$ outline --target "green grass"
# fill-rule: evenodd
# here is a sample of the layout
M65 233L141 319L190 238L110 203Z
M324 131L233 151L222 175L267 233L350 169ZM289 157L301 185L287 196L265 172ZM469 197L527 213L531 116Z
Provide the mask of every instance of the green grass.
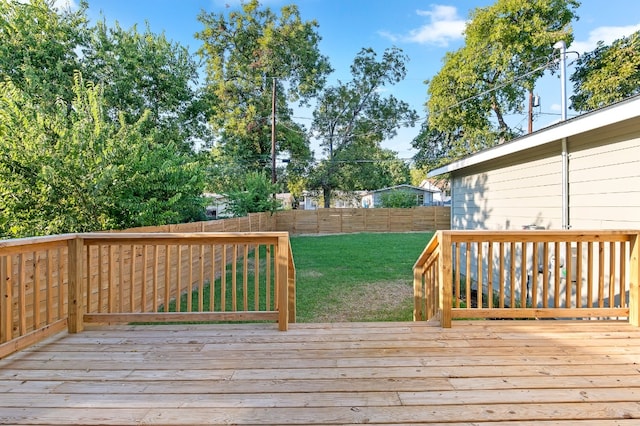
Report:
M368 233L321 236L291 236L291 243L297 274L297 318L299 322L380 321L411 321L413 306L412 267L431 237L431 233L416 233Z
M413 265L431 237L433 233L418 232L414 233L368 233L315 236L290 236L297 277L297 322L407 321L411 321L413 309ZM247 291L249 310L253 310L255 300L252 269L253 253L250 251L249 280ZM231 265L227 269L226 290L226 311L232 311ZM203 289L204 311L210 310L210 287L207 283ZM243 310L243 292L241 279L237 284L237 308ZM216 310L219 310L221 280L217 278L214 296ZM190 295L192 306L197 308L199 301L199 292L195 288ZM183 294L180 301L180 311L187 311L187 294ZM265 294L261 293L259 302L261 310L265 310ZM172 301L168 311L176 312L176 301ZM270 295L272 302L275 296L272 286ZM238 265L238 272L242 271L242 260ZM264 259L264 247L259 258ZM162 305L158 311L165 311Z

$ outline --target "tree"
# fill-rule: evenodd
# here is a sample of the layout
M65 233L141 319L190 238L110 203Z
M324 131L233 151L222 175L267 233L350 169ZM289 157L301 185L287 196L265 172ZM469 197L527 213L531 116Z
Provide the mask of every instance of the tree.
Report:
M417 206L417 195L415 192L408 190L401 190L397 189L381 194L381 207L386 208L411 208Z
M207 94L211 100L213 111L210 121L221 149L221 154L234 159L241 166L248 169L265 168L271 164L271 132L272 100L274 87L276 97L277 153L287 151L291 157L304 158L309 157L308 140L304 134L287 129L295 128L288 102L298 102L305 103L324 86L327 74L331 71L327 58L320 54L318 46L320 38L316 31L317 25L316 21L302 21L295 5L284 6L278 15L268 7L262 7L257 0L242 4L241 11L231 11L228 15L203 12L198 18L205 28L195 36L204 42L199 52L206 61L207 83Z
M68 10L56 11L53 0L33 0L26 2L15 0L0 1L0 73L0 81L11 80L16 88L31 95L36 102L44 108L56 108L56 103L63 101L69 106L73 98L73 73L81 67L77 51L86 43L87 35L86 1L81 1L78 10L74 12Z
M575 70L570 79L574 84L574 94L571 98L572 108L577 111L588 111L603 107L631 96L640 93L640 30L631 35L614 41L610 46L605 46L603 42L599 42L596 49L582 56L578 60Z
M153 34L147 25L143 33L138 32L136 25L125 31L117 22L110 29L103 20L99 22L91 30L91 36L85 49L83 62L87 79L100 83L103 88L107 116L116 122L123 113L127 124L136 123L147 111L150 115L147 120L148 131L156 134L158 139L166 142L171 141L184 151L190 151L195 140L206 138L205 126L206 122L204 101L195 87L198 81L198 65L185 47L167 40L164 34Z
M385 157L380 148L381 142L396 135L397 129L402 126L412 126L417 118L416 112L411 109L408 104L392 96L383 97L380 92L383 87L401 81L406 75L405 63L408 59L399 48L386 49L379 61L375 52L369 48L360 50L351 66L352 81L345 83L338 82L336 86L326 88L320 96L317 107L313 114L312 130L319 136L321 145L327 157L317 165L313 172L310 182L312 188L322 188L325 208L330 206L331 192L337 189L350 190L357 186L354 181L345 179L345 175L352 166Z
M188 156L176 153L176 146L172 144L157 144L143 130L150 115L146 114L136 123L128 124L122 115L117 123L105 121L101 87L90 83L84 84L80 73L76 73L72 88L74 95L70 110L64 102L57 103L54 108L44 111L36 101L9 81L0 83L0 236L15 237L89 231L183 222L203 218L204 206L201 196L203 188L203 174L198 165Z
M243 181L236 183L234 189L227 194L228 200L228 208L235 217L245 216L249 213L264 212L274 212L281 206L280 201L273 196L278 192L278 185L271 183L270 178L263 172L252 171L248 173Z
M465 43L463 47L446 55L442 69L428 82L428 100L426 104L428 119L413 146L423 151L420 157L439 162L441 158L448 162L479 150L508 140L520 133L520 129L511 128L505 118L507 114L520 113L526 94L533 90L535 82L549 68L554 66L552 46L561 39L570 44L573 39L570 22L577 17L574 10L579 6L578 0L498 0L494 5L472 11L465 32Z

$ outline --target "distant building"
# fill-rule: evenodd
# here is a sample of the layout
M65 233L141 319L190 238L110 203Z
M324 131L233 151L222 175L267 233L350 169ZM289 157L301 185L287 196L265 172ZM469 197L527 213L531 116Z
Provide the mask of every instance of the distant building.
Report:
M418 187L406 184L402 184L365 193L362 197L361 206L365 208L370 208L381 207L383 195L395 191L407 191L415 193L416 199L415 206L428 206L437 205L442 203L442 191L436 187Z

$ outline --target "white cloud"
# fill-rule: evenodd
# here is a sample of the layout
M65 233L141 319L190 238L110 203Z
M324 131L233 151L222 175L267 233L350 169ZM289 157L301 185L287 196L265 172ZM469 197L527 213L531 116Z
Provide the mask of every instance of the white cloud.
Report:
M431 6L431 10L417 10L416 15L427 17L429 22L422 26L411 30L407 33L402 35L394 34L384 31L379 32L380 35L389 39L395 42L399 40L407 42L422 44L435 45L441 47L447 47L451 41L462 39L466 25L466 21L458 15L457 9L453 6L439 5L435 4Z
M569 46L569 50L577 51L580 54L594 50L597 46L598 41L603 41L605 45L609 45L616 40L630 35L640 30L640 24L635 25L625 26L605 26L596 28L590 31L588 39L584 41L575 41Z

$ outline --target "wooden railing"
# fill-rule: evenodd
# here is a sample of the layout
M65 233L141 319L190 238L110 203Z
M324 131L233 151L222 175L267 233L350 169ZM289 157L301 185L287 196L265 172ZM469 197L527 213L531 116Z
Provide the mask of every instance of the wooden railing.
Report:
M94 233L0 241L0 358L66 328L71 332L80 332L86 323L197 321L277 321L280 330L287 330L289 322L295 322L295 269L287 232L226 233Z
M624 318L636 326L640 325L640 287L638 283L640 264L640 231L438 231L426 247L414 266L414 320L438 319L443 327L450 327L452 319L476 318Z

